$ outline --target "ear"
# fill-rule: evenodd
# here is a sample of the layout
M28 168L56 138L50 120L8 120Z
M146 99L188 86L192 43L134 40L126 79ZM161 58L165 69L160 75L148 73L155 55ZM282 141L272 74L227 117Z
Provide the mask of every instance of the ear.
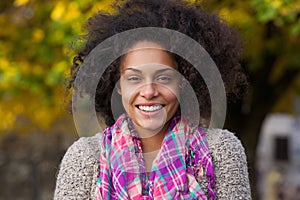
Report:
M117 87L117 91L119 95L122 95L120 84L118 84Z

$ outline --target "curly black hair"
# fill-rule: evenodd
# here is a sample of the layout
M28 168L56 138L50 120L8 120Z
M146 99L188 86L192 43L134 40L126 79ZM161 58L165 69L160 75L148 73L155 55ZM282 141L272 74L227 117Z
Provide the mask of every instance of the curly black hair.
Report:
M225 87L227 96L231 100L241 97L248 85L247 77L239 63L241 58L242 48L242 44L238 32L229 26L215 14L208 13L202 9L200 4L186 2L179 0L126 0L121 2L119 1L112 7L116 10L113 14L100 11L89 19L86 25L87 33L85 37L85 43L73 60L70 80L68 88L72 88L81 65L90 52L99 44L108 38L122 32L133 29L143 27L160 27L178 31L190 37L199 43L209 54L216 64L221 74ZM112 113L111 104L111 97L114 95L113 90L120 77L120 63L121 57L112 63L105 71L98 84L95 96L95 109L105 120L106 125L111 126L115 121ZM208 119L210 117L211 105L210 96L206 85L198 71L188 62L179 56L173 55L178 65L178 71L187 79L194 90L198 99L201 117ZM161 43L150 36L141 36L140 40L148 40ZM128 46L133 45L131 41L126 41Z

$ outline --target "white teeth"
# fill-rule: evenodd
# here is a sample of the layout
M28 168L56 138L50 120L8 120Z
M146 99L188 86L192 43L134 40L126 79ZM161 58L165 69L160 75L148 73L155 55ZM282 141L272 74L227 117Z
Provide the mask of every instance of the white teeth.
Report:
M144 111L151 112L159 110L164 106L161 105L157 105L153 106L138 106L139 109Z

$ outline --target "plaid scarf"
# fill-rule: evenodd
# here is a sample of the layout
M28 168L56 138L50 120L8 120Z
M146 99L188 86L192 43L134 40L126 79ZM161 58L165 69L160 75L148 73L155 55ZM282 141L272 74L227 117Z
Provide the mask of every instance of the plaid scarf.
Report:
M113 126L107 128L103 131L101 148L100 163L100 169L96 191L96 200L102 199L109 200L122 199L127 200L131 199L136 200L171 199L175 200L184 199L194 200L199 199L216 199L215 192L215 179L213 170L212 159L208 149L208 145L203 131L199 128L192 128L178 116L174 117L171 121L163 141L161 149L153 163L151 172L149 178L147 175L142 150L141 141L138 136L129 117L125 114L122 114ZM204 171L208 183L207 198L196 179L204 175Z

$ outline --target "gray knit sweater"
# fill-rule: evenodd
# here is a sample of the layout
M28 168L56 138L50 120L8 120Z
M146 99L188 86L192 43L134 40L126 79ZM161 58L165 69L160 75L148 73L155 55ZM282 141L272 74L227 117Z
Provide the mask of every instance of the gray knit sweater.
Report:
M71 200L75 199L82 200L95 199L95 195L96 183L99 170L100 142L100 135L98 134L91 137L82 137L71 146L67 151L61 163L59 172L57 178L54 200ZM231 200L240 199L247 200L251 199L246 158L243 146L242 146L240 141L230 132L226 130L215 129L209 130L206 136L213 159L214 168L216 180L216 191L217 199ZM204 176L202 180L198 180L203 188L207 188L207 183Z

